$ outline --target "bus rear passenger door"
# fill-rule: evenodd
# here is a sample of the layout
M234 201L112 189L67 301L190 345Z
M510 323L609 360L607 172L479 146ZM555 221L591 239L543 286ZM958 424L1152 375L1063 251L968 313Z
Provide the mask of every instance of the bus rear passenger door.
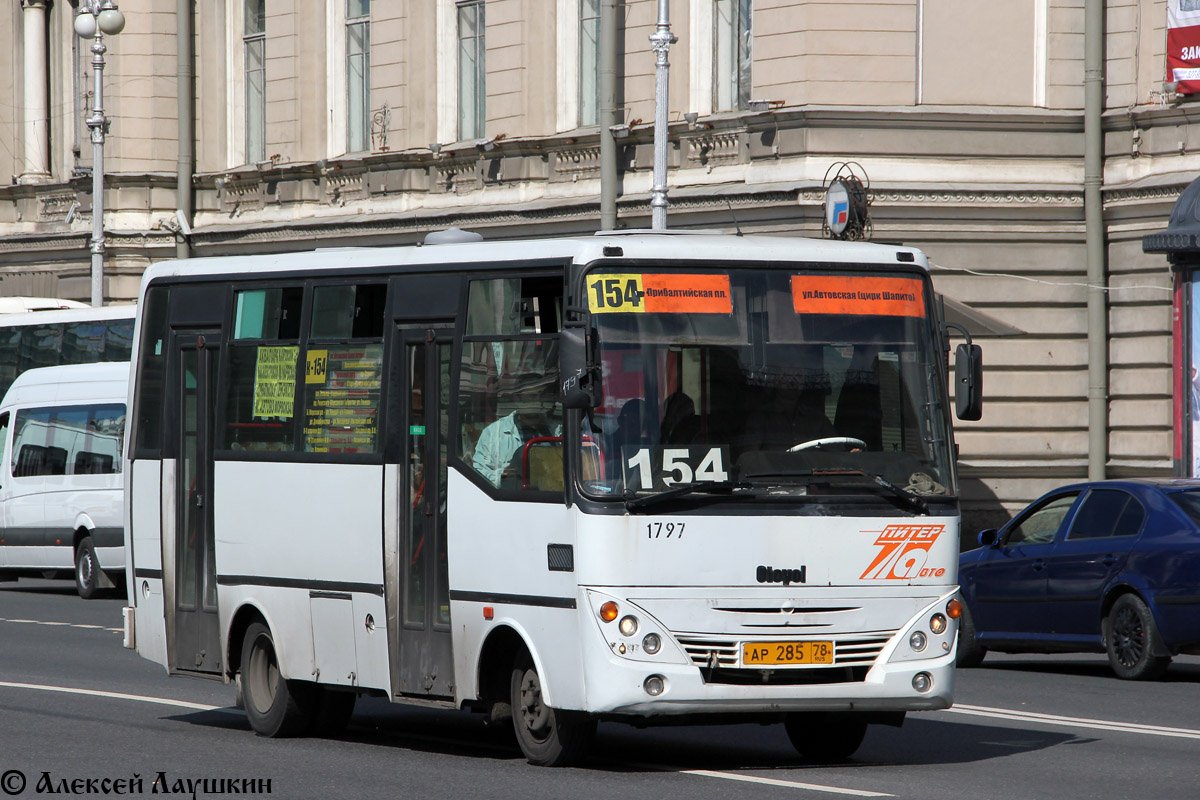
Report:
M212 498L213 454L213 432L219 341L218 331L180 332L173 339L173 356L178 366L176 395L179 406L175 417L179 420L179 459L176 484L176 504L174 627L173 668L182 671L219 674L222 670L223 660L218 617Z
M393 384L400 397L392 406L390 440L400 440L399 457L397 575L392 577L399 588L398 674L396 684L400 694L435 697L453 697L454 691L446 546L446 493L450 364L452 328L418 327L399 329L397 363L400 374Z

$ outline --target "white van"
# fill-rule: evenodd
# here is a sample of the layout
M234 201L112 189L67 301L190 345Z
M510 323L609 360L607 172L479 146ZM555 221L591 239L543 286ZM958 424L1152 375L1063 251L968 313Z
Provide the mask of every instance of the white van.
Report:
M124 584L123 490L122 457L130 363L119 362L47 367L26 371L15 380L0 403L0 581L73 569L80 597L89 598L101 590Z

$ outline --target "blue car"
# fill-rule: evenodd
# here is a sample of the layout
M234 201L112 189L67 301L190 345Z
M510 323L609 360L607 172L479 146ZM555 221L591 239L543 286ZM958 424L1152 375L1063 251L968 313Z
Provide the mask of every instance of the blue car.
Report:
M1114 673L1123 679L1146 680L1162 677L1173 655L1200 653L1200 480L1182 479L1104 480L1065 486L1044 495L1001 528L979 533L980 548L961 554L959 577L965 608L960 624L957 658L960 667L978 666L988 650L1013 653L1106 652Z

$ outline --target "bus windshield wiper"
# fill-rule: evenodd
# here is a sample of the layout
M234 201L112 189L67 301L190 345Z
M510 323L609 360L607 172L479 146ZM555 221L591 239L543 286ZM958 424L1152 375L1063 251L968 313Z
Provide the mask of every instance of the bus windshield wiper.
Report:
M630 496L631 492L626 494L625 505L628 510L634 510L647 507L668 500L699 492L719 492L723 494L730 494L737 488L744 486L744 484L736 484L730 481L717 481L709 480L679 485L655 494L638 497Z
M843 470L831 470L824 472L814 471L813 475L844 475L869 478L872 485L879 487L891 496L901 501L911 509L926 515L930 514L927 501L921 496L898 486L879 475L855 469L845 469Z

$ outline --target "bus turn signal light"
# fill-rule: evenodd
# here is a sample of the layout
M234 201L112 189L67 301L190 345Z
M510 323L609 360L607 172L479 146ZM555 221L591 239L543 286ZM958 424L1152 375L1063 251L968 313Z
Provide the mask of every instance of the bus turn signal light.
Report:
M606 622L613 622L617 617L619 612L617 604L612 601L606 601L600 608L600 618Z
M946 615L952 619L957 619L961 617L963 608L962 603L956 599L952 599L948 601L946 608Z

